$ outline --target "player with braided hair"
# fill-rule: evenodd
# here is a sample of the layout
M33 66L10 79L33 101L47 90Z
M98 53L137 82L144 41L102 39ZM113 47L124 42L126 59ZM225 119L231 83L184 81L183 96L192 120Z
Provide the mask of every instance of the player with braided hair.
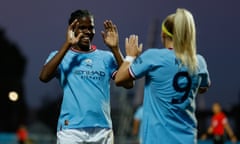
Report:
M101 33L105 44L110 48L111 52L109 51L97 49L92 43L93 38L95 34L94 19L92 14L86 10L76 10L70 16L66 39L61 49L51 52L46 61L42 69L39 77L41 81L46 82L50 81L54 76L58 79L63 91L63 98L57 128L57 143L60 144L113 144L113 137L112 122L110 114L110 80L114 78L118 68L123 61L123 58L119 46L117 27L110 20L106 20L104 23L105 30ZM123 85L126 88L130 88L133 86L133 82L127 83Z

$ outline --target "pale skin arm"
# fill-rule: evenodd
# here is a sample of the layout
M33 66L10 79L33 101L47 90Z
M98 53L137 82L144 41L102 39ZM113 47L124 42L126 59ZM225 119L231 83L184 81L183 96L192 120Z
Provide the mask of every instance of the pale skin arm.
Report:
M59 51L58 52L48 63L44 65L40 73L39 78L42 82L47 82L49 81L55 76L58 65L60 64L64 56L70 47L78 42L79 37L83 34L81 33L79 33L76 37L74 34L74 27L77 27L79 24L76 19L73 23L68 26L66 40Z
M133 125L132 134L133 136L137 136L139 132L140 122L140 120L136 119L133 120Z
M126 55L129 56L136 58L142 51L142 46L143 46L142 44L138 44L138 36L134 35L129 36L131 37L125 39L125 45ZM124 61L122 65L120 67L115 77L115 82L117 85L121 85L125 82L129 81L133 81L134 80L131 75L130 75L128 70L131 64L130 62L126 61Z

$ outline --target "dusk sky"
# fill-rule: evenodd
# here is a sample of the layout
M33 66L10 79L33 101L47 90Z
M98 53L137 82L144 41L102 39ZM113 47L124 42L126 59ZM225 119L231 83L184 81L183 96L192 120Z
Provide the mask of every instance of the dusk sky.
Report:
M37 1L31 0L1 0L0 5L0 27L4 29L8 38L19 46L20 50L27 60L27 65L26 72L24 77L25 91L27 102L30 107L41 107L45 99L50 99L45 95L52 95L51 99L55 99L59 96L60 90L56 80L46 84L39 81L38 76L43 64L49 53L53 50L59 49L63 43L65 39L68 18L71 12L77 9L87 9L94 14L95 18L96 35L93 42L100 49L107 49L103 43L100 31L103 30L103 21L110 18L118 27L120 39L120 45L124 53L124 39L131 34L139 34L140 40L144 45L144 49L147 49L151 28L156 20L160 22L169 14L175 12L176 8L185 8L192 12L195 19L197 31L197 51L206 58L211 79L212 84L208 92L201 97L205 100L205 107L208 109L213 102L218 101L223 104L223 107L227 109L236 104L240 104L240 49L239 45L240 35L240 1L238 0L153 0L89 0L85 1L81 0L41 0ZM154 36L158 40L157 47L163 47L159 41L159 34ZM161 25L159 22L158 27L158 32Z

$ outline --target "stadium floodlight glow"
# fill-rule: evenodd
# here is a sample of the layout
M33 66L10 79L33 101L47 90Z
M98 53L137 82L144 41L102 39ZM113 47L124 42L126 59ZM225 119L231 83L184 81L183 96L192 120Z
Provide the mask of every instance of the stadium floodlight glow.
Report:
M17 92L15 91L10 91L8 95L9 100L15 102L19 99L19 96Z

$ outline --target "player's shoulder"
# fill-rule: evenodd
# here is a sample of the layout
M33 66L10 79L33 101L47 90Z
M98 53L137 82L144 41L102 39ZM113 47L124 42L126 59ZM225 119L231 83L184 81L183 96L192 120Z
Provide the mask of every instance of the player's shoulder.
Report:
M99 53L111 53L109 50L99 49L94 50Z
M55 56L58 52L58 50L53 50L49 53L49 57L51 57Z
M226 114L224 112L220 112L219 116L220 114L222 117L226 117Z
M198 53L197 56L198 59L203 60L205 61L205 57L201 54Z
M197 54L197 59L199 64L206 64L206 61L203 55L199 54Z
M106 62L110 61L115 60L114 56L112 52L108 50L104 50L96 49L95 51L95 55L100 59L101 59Z
M55 54L59 51L57 50L53 50L49 53L51 54Z
M169 50L165 48L148 48L147 51L146 49L144 53L149 54L155 54L153 55L158 54L165 54L169 52Z
M158 60L164 58L166 58L167 55L167 58L170 53L171 53L170 50L169 50L165 48L150 48L148 49L147 49L142 53L140 57L144 58L146 60L151 61L155 61L156 59Z

